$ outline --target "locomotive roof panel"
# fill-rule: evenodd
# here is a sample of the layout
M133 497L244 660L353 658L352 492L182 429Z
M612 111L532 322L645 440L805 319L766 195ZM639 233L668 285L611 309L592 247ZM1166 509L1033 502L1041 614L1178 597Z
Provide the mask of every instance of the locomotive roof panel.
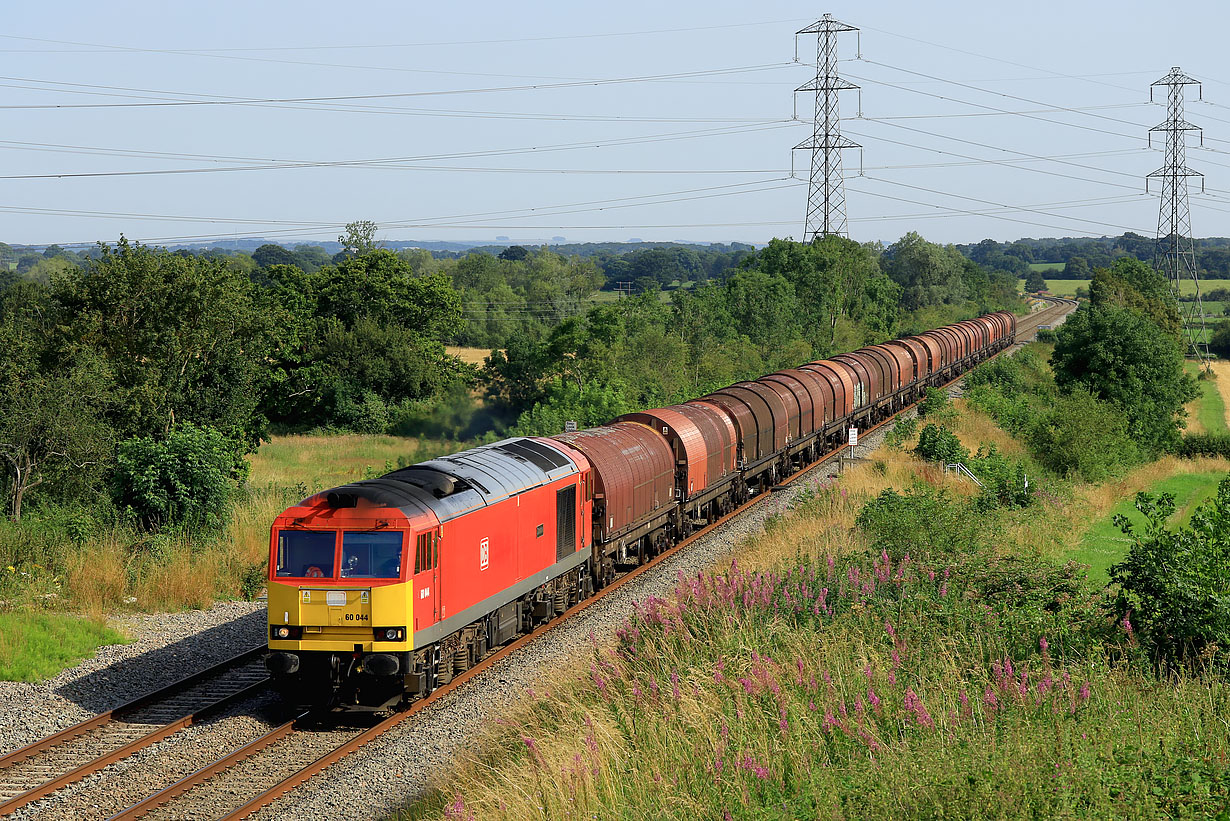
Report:
M510 439L399 469L377 479L354 482L311 497L330 505L352 506L359 498L379 506L398 508L409 517L428 514L442 523L479 508L495 503L577 472L577 467L565 453L542 442L526 438Z

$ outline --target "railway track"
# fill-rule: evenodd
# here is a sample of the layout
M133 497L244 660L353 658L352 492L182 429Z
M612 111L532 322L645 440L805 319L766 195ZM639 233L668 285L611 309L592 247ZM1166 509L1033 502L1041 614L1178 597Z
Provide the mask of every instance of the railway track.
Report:
M256 694L267 687L269 679L261 661L265 647L251 649L200 672L0 757L0 815L7 815L66 786L89 776L193 725L240 699Z
M1033 340L1040 325L1047 325L1064 316L1076 308L1078 304L1075 300L1056 297L1040 297L1045 301L1051 303L1048 307L1024 317L1018 318L1015 342L1019 344Z
M658 565L723 524L741 515L769 494L760 494L728 514L637 568L623 574L596 595L572 607L562 615L499 650L406 709L381 720L373 718L367 726L340 727L320 714L305 712L113 815L110 820L207 818L232 820L247 818L384 733L410 719L474 677L483 673L494 661L520 649ZM59 782L62 786L175 732L172 728L202 717L200 708L76 769L83 774ZM1073 300L1047 298L1052 305L1019 320L1015 340L1018 345L1033 339L1039 325L1052 324L1077 306ZM844 453L844 446L836 448L782 482L778 487L788 486ZM33 790L18 797L32 796L11 808L22 806L51 791L35 795ZM873 432L893 421L893 416L869 428L864 434ZM24 749L28 750L55 742L57 735ZM243 657L258 658L263 647ZM1 766L23 750L0 760ZM0 813L11 811L7 804L0 806ZM159 695L151 693L141 704ZM135 707L137 701L115 713ZM75 738L91 730L79 730ZM90 720L99 721L112 713Z

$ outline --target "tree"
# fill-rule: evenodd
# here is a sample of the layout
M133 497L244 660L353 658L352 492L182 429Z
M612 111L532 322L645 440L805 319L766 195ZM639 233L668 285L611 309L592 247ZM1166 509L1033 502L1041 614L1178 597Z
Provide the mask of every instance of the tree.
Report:
M1017 241L1008 246L1004 252L1006 255L1016 257L1026 263L1032 263L1036 260L1032 249L1023 242Z
M297 255L279 245L273 244L266 244L257 248L252 254L252 259L262 268L268 268L274 265L298 265Z
M1181 326L1177 304L1165 277L1148 265L1132 257L1121 257L1108 268L1099 268L1094 271L1090 287L1090 301L1093 306L1112 305L1137 311L1177 340L1181 334Z
M442 343L456 333L462 321L461 300L448 277L442 274L416 278L405 262L388 250L373 250L361 255L347 259L337 266L320 269L315 278L315 288L319 296L318 315L338 318L348 327L364 316L382 324L392 324L416 330L425 337Z
M506 248L499 255L499 260L512 261L518 261L526 259L531 254L528 250L522 246L518 245L514 245Z
M1081 256L1074 256L1069 258L1064 267L1062 274L1064 279L1087 279L1091 277L1090 267L1087 260Z
M303 270L310 273L330 263L331 257L325 249L317 245L299 244L294 247L295 264Z
M444 273L415 277L406 262L388 250L375 250L309 274L286 265L269 268L270 286L262 296L264 313L271 319L274 352L269 389L262 406L270 417L300 426L313 424L373 432L384 431L394 420L395 411L409 402L430 398L465 375L466 370L444 352L444 342L457 334L462 324L461 297Z
M1220 322L1215 325L1215 329L1209 338L1208 345L1209 351L1222 358L1230 358L1230 322Z
M379 247L375 237L378 228L377 224L369 220L361 220L352 222L346 224L344 233L338 237L338 241L342 246L344 254L348 256L362 256L375 250Z
M800 311L794 287L784 276L751 269L739 271L727 281L725 288L729 309L739 331L759 346L780 345L797 336Z
M27 494L50 480L81 485L85 477L99 474L111 456L111 431L99 416L99 405L107 396L105 377L92 368L79 364L54 374L38 374L23 380L20 389L7 391L0 403L0 454L10 479L9 514L14 521L20 521Z
M1047 289L1047 283L1041 271L1031 270L1025 278L1025 291L1037 293Z
M903 305L908 309L962 301L966 296L963 278L963 258L953 246L944 247L928 242L914 232L910 232L886 251L883 263L889 276L903 288Z
M19 522L29 493L36 489L60 491L64 496L87 487L99 474L112 449L110 431L101 419L110 401L110 376L90 350L60 362L52 332L58 318L55 304L45 286L24 282L0 296L0 468L6 478L7 514Z
M91 261L85 270L68 272L53 283L52 293L63 319L56 333L65 361L87 352L98 357L115 383L114 402L108 409L108 421L122 437L164 434L178 422L206 424L240 437L254 447L264 426L258 412L265 367L265 320L254 308L252 283L243 275L229 269L220 261L196 256L184 257L121 240L114 247L100 246L100 258Z
M839 319L864 316L877 318L879 305L868 305L880 296L877 285L868 289L868 283L875 279L885 279L871 248L838 236L826 236L808 244L775 239L759 253L750 266L765 273L785 279L793 288L798 304L798 321L804 335L812 344L817 354L834 352Z
M1182 351L1177 340L1138 311L1103 302L1071 314L1056 332L1056 344L1051 360L1057 384L1066 393L1083 386L1097 397L1113 404L1126 415L1130 434L1146 452L1155 453L1174 449L1179 441L1179 427L1184 405L1199 394L1193 378L1184 373Z

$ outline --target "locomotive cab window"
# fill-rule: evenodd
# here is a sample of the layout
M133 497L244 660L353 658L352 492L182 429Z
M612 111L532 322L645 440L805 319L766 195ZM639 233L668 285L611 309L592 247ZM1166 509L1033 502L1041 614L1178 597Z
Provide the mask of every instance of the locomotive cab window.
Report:
M334 553L336 541L335 531L279 530L278 547L275 575L280 577L315 578L331 578L334 574Z
M434 533L421 533L416 538L416 549L414 573L419 573L434 568L438 562L438 543Z
M385 532L344 532L342 540L342 561L340 574L342 578L400 579L402 562L402 534L398 532L384 531Z

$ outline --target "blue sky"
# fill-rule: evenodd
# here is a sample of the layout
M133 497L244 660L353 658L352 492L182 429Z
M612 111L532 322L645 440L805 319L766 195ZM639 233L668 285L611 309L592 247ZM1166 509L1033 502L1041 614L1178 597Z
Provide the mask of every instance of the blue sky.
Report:
M1166 116L1163 107L1148 104L1148 86L1175 65L1204 82L1205 102L1189 101L1186 118L1205 128L1205 147L1188 151L1188 164L1206 174L1207 194L1192 197L1193 229L1197 236L1230 235L1230 61L1224 40L1230 13L1223 2L1184 2L1177 12L1140 2L1023 4L870 2L650 3L240 3L223 0L205 5L137 2L14 4L6 12L0 54L0 241L38 243L113 240L120 234L155 243L195 238L269 236L288 243L334 238L347 220L374 219L384 239L628 240L765 241L774 236L802 236L806 182L791 179L791 147L810 134L811 99L791 92L813 74L815 39L800 38L797 64L793 32L828 12L862 30L841 41L842 74L863 89L842 97L845 134L865 147L845 154L850 236L891 242L910 229L941 242L1156 231L1158 198L1144 193L1144 175L1162 164L1162 152L1146 148L1146 130ZM805 179L808 157L797 151L793 169Z

